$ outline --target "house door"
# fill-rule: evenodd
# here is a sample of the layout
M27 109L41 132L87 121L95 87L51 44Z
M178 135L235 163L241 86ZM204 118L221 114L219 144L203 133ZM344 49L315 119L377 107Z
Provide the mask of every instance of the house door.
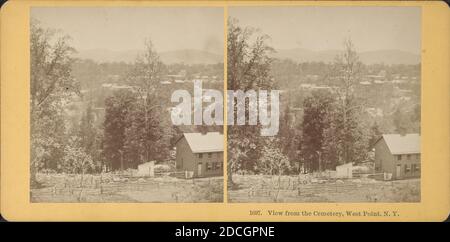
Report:
M202 176L202 163L198 163L197 170L197 176L200 177Z
M399 179L401 176L401 165L397 165L396 168L396 179Z

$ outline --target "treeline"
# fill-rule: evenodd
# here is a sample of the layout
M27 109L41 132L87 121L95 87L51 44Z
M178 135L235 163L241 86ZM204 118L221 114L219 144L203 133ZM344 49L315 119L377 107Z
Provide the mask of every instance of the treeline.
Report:
M94 88L99 86L104 83L111 83L124 84L129 73L133 68L133 63L119 62L110 62L98 63L89 59L74 59L71 65L72 75L79 82L82 89ZM185 71L185 78L191 80L199 76L208 76L209 78L216 76L219 80L223 80L223 63L211 64L193 64L176 63L172 64L163 64L160 70L161 80L165 80L162 78L167 75L177 75Z
M298 82L300 77L301 78L305 79L306 76L313 75L317 75L317 82L325 81L325 77L329 70L332 70L334 63L316 62L297 62L290 59L273 59L270 72L272 76L277 77L277 81L282 87L286 87L290 82ZM369 65L361 63L360 70L362 75L377 75L381 72L385 72L386 80L391 81L394 79L394 75L416 77L420 77L421 64L414 65L398 64L386 65L388 64L371 64Z

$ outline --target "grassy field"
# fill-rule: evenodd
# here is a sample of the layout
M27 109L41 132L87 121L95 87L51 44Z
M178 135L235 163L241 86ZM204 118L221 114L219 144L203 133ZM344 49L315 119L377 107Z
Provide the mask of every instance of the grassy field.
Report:
M279 185L277 176L247 175L233 175L233 180L235 183L235 189L228 189L228 196L229 202L239 203L258 202L282 202L286 203L303 202L420 202L420 179L415 179L391 181L379 181L367 178L349 179L344 180L334 179L324 179L316 178L310 179L300 176L282 176Z
M31 202L40 203L50 202L51 203L92 202L150 202L154 203L161 202L167 203L178 202L223 202L223 177L218 177L191 179L183 179L167 176L152 178L122 177L111 175L85 175L82 180L80 175L54 174L38 174L38 180L42 185L38 188L32 188L30 194Z

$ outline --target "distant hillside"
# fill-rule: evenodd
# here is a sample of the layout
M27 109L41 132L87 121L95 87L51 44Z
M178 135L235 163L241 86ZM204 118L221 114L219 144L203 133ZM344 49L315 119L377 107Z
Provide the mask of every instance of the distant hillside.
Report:
M223 58L222 55L200 50L188 49L163 52L159 53L162 61L167 64L179 63L192 64L214 64L223 62ZM380 50L378 51L374 51L360 52L359 55L361 61L366 64L384 63L387 64L418 64L421 60L420 55L408 52L397 50ZM303 49L283 49L277 51L272 57L283 59L291 59L300 62L332 62L337 54L342 53L337 50L314 51ZM129 63L135 60L136 56L143 51L140 50L114 51L103 49L95 49L91 50L79 50L76 57L84 59L90 59L99 62L125 62Z
M223 62L223 56L205 51L190 49L186 49L184 50L179 50L163 52L159 53L162 61L167 64L179 63L192 64L214 64L218 63ZM133 62L138 54L144 52L141 50L113 51L104 49L93 49L91 50L79 50L76 57L83 59L89 59L93 60L97 62L126 62L128 63Z
M375 51L360 52L359 55L361 61L366 64L384 63L385 64L418 64L421 60L420 55L415 54L408 52L397 50L381 50ZM337 50L314 51L303 49L284 49L282 50L278 50L272 57L283 59L291 59L295 61L302 62L332 62L337 54L342 53Z
M190 50L180 50L164 52L161 52L160 55L163 62L169 64L175 63L196 64L214 64L223 62L223 55L216 54L205 51L189 49Z

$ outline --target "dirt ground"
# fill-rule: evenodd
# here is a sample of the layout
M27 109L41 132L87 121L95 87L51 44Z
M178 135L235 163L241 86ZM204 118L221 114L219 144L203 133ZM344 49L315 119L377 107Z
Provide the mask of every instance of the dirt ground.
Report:
M30 194L31 202L42 203L48 202L55 203L86 202L146 202L153 203L162 202L166 203L179 202L195 203L198 202L223 202L223 177L198 178L194 179L184 179L167 176L154 178L123 177L111 175L85 175L81 181L81 175L53 174L38 174L38 180L42 185L38 188L32 188Z
M303 202L400 202L420 202L420 179L414 179L391 181L378 181L373 179L365 178L342 179L312 178L301 176L282 176L280 180L280 186L278 186L278 176L248 175L233 175L233 180L236 188L228 190L228 196L229 202L240 203L255 202L282 202L286 203Z

